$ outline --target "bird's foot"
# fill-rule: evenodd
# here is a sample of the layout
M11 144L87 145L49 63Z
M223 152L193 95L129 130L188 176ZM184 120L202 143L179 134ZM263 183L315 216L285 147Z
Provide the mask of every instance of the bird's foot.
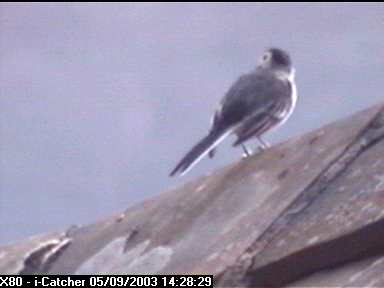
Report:
M260 136L256 138L258 139L256 140L258 140L260 145L259 148L260 152L265 150L271 147L271 146L268 142L264 141Z
M252 150L251 150L244 145L243 143L242 145L243 151L242 158L246 158L252 155Z

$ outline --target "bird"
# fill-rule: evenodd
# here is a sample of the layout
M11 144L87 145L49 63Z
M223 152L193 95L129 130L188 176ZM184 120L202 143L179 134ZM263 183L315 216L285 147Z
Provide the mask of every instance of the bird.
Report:
M229 89L220 102L218 107L211 118L211 125L208 135L203 138L182 158L171 172L169 176L173 176L177 174L184 175L198 162L208 154L211 159L215 154L216 148L227 136L232 135L238 136L236 140L233 144L234 147L241 145L244 151L243 155L248 158L252 153L243 143L253 138L257 139L260 145L260 150L264 150L270 147L269 143L262 139L263 134L284 124L291 115L295 107L297 99L297 93L295 81L295 70L292 64L291 57L285 50L273 47L265 50L261 57L258 60L256 66L251 72L241 75Z

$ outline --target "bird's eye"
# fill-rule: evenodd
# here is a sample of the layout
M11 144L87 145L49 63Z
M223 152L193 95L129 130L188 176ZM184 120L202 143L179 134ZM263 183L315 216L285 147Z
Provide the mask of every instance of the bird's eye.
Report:
M269 60L270 56L270 54L269 53L265 53L262 58L264 60L262 61L266 61L265 62Z

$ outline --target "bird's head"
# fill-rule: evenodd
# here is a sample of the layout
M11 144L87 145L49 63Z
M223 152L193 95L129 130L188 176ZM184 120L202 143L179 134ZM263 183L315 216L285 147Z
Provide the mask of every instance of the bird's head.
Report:
M290 56L287 52L281 49L277 48L271 48L267 49L259 60L258 65L258 67L266 69L270 69L277 72L282 73L292 74L294 70L293 69Z

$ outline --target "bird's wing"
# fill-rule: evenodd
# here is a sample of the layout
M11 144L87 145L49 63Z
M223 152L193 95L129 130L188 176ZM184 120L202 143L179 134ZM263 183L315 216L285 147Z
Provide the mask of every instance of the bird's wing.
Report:
M253 115L247 118L243 123L237 130L236 133L238 137L236 141L234 142L233 146L239 145L246 141L255 136L259 136L269 130L276 125L282 120L279 116L278 107L280 105L271 105L268 112L263 111L257 112Z
M254 136L259 136L266 132L279 123L285 118L292 104L291 94L292 90L291 86L289 82L280 80L268 74L262 74L260 75L254 74L254 78L249 81L243 89L239 91L238 98L243 98L246 103L246 108L243 114L245 116L238 125L236 131L238 138L234 145L235 146L240 144Z

